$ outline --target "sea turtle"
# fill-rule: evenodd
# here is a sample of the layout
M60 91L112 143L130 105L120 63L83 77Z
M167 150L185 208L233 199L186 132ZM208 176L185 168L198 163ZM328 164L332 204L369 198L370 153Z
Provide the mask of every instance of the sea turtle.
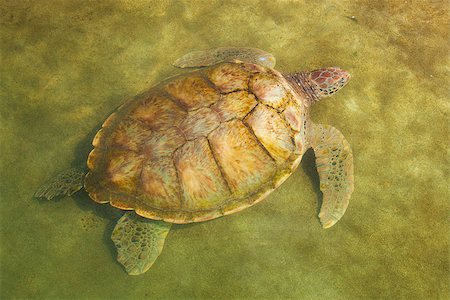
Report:
M169 78L122 105L107 118L93 140L93 148L87 160L87 172L72 169L61 173L38 190L34 196L50 198L60 195L70 195L84 187L92 199L99 203L106 203L126 211L113 229L112 238L117 248L119 261L129 274L136 275L148 270L161 252L166 237L172 225L206 221L240 211L264 199L294 172L307 149L313 148L323 196L319 219L325 229L333 225L345 214L353 188L353 160L350 146L341 133L334 127L312 123L308 113L310 106L322 98L333 94L347 83L350 77L349 73L336 67L286 74L274 70L275 58L269 53L253 48L220 48L192 52L178 59L173 65L180 67L197 68L191 72Z

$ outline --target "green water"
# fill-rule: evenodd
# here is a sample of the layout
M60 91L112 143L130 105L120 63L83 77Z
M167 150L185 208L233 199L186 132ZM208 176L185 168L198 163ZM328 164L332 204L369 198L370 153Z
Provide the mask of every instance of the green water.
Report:
M449 163L448 159L449 121L449 8L446 1L72 1L0 1L1 65L1 149L1 209L0 298L5 299L31 298L50 299L180 299L184 298L351 299L385 298L394 299L449 299ZM353 79L340 93L314 106L312 116L315 121L334 125L342 131L352 146L355 159L355 190L347 213L337 225L328 230L322 230L317 218L318 180L311 152L306 156L302 165L281 187L263 202L238 214L199 224L175 227L169 234L164 251L153 267L145 275L129 277L115 259L115 249L109 237L117 217L115 213L92 202L82 193L53 202L33 199L32 194L41 183L59 171L83 163L90 148L90 141L99 125L123 101L178 71L169 64L187 51L219 46L251 46L269 51L278 58L277 69L286 72L335 65L350 70Z

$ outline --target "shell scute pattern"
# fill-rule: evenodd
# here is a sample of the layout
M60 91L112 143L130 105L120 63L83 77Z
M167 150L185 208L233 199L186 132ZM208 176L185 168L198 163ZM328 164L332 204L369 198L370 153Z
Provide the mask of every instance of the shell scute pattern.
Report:
M182 76L174 79L165 85L165 90L173 97L178 100L190 110L194 110L202 107L206 107L218 101L220 97L220 95L203 77L201 73L197 72L186 76Z
M130 112L128 116L131 119L140 121L151 129L164 129L169 127L178 125L186 117L187 113L180 105L173 101L166 95L161 95L157 93L155 95L151 95L149 98L145 99Z
M197 140L188 142L182 147L175 152L174 158L176 167L178 171L182 188L184 192L184 201L182 201L182 208L189 210L195 210L210 209L215 207L219 204L227 199L231 196L230 192L212 153L208 142L206 138L201 138Z
M300 106L293 102L290 102L286 107L282 113L286 121L293 130L299 132L301 129L302 125L301 121L303 120L299 117L302 115L302 110Z
M190 112L186 119L181 123L180 127L187 140L194 140L200 137L205 137L213 130L219 126L220 120L218 114L209 108L201 108L195 111Z
M256 138L241 121L236 119L222 124L219 128L211 133L209 137L215 156L222 168L223 174L231 189L236 194L246 194L257 189L262 183L267 182L276 170L276 167L272 159L259 144Z
M245 121L252 129L254 133L275 160L280 164L284 163L289 157L294 150L294 146L291 137L291 132L280 115L279 115L275 109L264 105L258 105L245 119Z
M208 69L205 73L210 81L223 93L228 93L240 90L248 90L248 85L249 73L238 64L234 63L221 63L217 67Z
M145 126L139 122L135 120L131 119L126 119L118 125L116 130L112 135L111 145L117 148L121 148L136 152L141 151L144 146L145 142L151 137L152 131Z
M250 81L250 88L259 100L264 104L278 110L282 110L290 98L290 93L275 75L268 72L266 73L259 73L253 76Z
M182 146L186 141L186 140L181 131L176 127L170 127L165 130L157 131L153 132L150 137L146 141L145 146L143 149L143 153L147 161L158 161L159 159L172 156L175 150Z
M132 151L116 149L113 149L108 151L106 156L108 157L105 172L105 174L111 184L111 188L115 190L135 195L139 185L139 178L144 157L143 156Z
M141 183L142 193L141 197L143 201L154 207L158 207L162 209L177 209L181 208L181 192L176 172L177 172L171 156L169 157L165 157L157 160L148 160L143 166L141 175Z
M222 99L213 105L212 108L219 116L222 122L228 121L234 118L242 119L257 105L257 101L255 95L251 94L246 91L238 91L229 93L223 96Z
M301 105L293 100L292 91L278 72L257 65L241 63L222 63L215 66L172 78L153 88L141 98L124 105L106 121L94 141L94 148L88 159L89 172L84 186L95 201L127 209L133 209L142 216L177 223L204 221L241 210L263 199L291 170L298 161L298 157L291 157L297 146L294 137L299 130Z

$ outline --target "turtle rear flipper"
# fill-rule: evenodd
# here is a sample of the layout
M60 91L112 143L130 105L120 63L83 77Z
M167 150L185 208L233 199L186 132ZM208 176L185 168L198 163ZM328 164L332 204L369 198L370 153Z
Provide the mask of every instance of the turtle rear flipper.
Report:
M150 268L162 251L165 239L170 229L172 224L161 221L146 219L137 215L133 212L126 212L119 220L113 231L111 238L116 246L118 254L117 259L125 268L128 274L133 275L138 275L144 273Z
M316 124L312 124L310 139L310 143L315 153L317 170L319 174L320 182L320 188L323 194L323 200L319 216L320 221L325 229L334 225L344 214L348 206L350 197L354 189L353 160L352 152L349 144L338 130L332 126Z
M210 66L221 62L239 61L258 64L266 67L273 68L276 62L275 57L271 54L262 50L254 48L224 47L219 48L189 52L174 62L173 65L180 68L189 68Z
M50 200L58 196L65 195L69 196L80 190L83 186L83 182L85 174L85 172L79 169L72 168L62 172L58 174L53 178L48 181L44 184L35 192L34 197L38 198L42 197Z

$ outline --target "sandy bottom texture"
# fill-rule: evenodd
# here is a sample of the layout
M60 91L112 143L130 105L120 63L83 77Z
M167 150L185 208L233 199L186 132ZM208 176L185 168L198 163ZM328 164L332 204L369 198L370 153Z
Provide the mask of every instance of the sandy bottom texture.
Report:
M447 1L248 1L183 1L179 0L125 1L108 0L96 1L3 1L0 5L1 65L0 187L1 207L0 295L2 299L144 299L231 299L235 298L282 299L449 299L449 162L448 158L449 124L449 7ZM96 205L83 193L54 202L32 199L33 193L41 183L59 171L83 163L91 147L90 141L104 119L122 102L161 80L178 72L170 63L187 51L220 46L251 46L267 50L277 56L279 71L309 70L325 66L339 66L352 72L353 79L340 93L313 106L314 121L333 125L341 130L354 149L356 185L350 207L342 220L330 230L322 230L317 219L319 184L312 153L308 153L299 169L275 192L263 202L238 214L199 224L174 227L168 237L164 251L153 267L144 276L128 276L116 261L116 253L110 235L119 215L105 206Z

